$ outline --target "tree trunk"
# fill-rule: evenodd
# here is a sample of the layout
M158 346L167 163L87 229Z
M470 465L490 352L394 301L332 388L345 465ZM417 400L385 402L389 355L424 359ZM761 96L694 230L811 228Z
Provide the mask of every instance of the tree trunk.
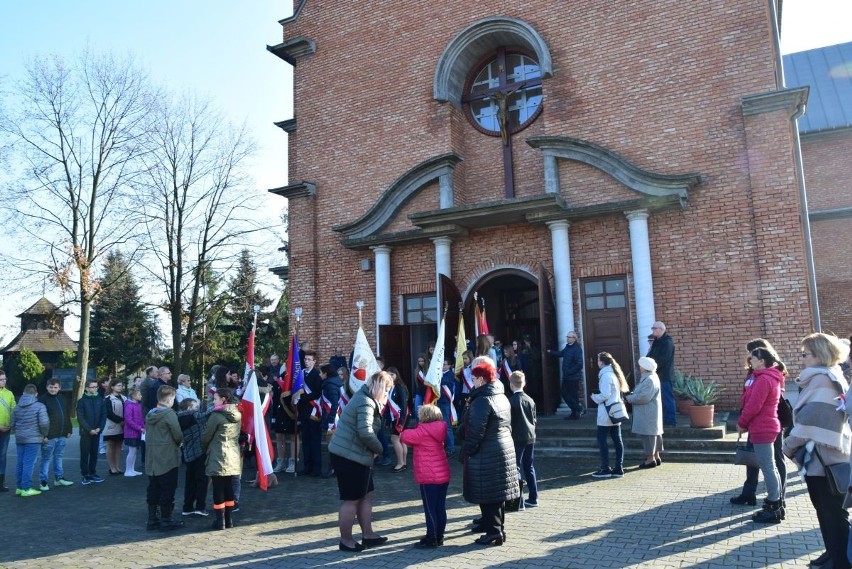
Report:
M173 303L171 310L171 328L173 355L172 368L174 377L183 372L183 355L181 339L182 325L182 312L180 303Z
M80 334L78 348L78 354L74 400L75 402L81 398L87 377L87 371L89 360L89 354L90 348L89 344L91 313L91 301L86 299L84 294L81 305ZM75 409L72 413L76 414L76 404Z

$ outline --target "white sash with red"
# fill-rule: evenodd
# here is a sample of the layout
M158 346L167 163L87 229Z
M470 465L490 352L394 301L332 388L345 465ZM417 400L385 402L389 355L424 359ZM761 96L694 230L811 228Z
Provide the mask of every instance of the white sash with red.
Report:
M470 366L463 368L462 373L463 386L462 387L462 393L470 393L474 388L474 383L472 379L472 375Z
M453 395L451 391L448 386L442 384L441 389L443 397L446 397L449 402L451 417L451 424L455 426L458 422L457 411L453 402Z

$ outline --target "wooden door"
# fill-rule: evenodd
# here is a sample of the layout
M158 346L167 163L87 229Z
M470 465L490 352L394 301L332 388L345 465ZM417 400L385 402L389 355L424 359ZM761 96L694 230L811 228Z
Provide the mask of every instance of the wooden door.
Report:
M632 353L630 347L630 332L629 309L627 303L627 285L625 276L611 276L601 278L585 279L581 281L581 300L583 304L583 335L587 389L587 394L597 390L598 376L597 354L601 352L609 352L621 366L629 383L633 386L632 369L633 371ZM594 405L589 398L588 404Z
M412 358L410 344L410 330L408 325L379 325L379 331L380 345L382 350L380 355L383 359L386 367L392 366L398 369L406 385L410 385L411 363Z
M540 264L538 288L539 298L540 356L542 364L541 391L540 396L541 402L536 401L538 407L546 414L554 414L560 403L560 381L559 360L546 354L548 347L558 345L556 334L556 310L545 266Z

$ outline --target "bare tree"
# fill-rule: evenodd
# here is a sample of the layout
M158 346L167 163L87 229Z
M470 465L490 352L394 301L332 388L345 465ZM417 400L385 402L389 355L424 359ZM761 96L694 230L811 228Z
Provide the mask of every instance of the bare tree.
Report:
M18 233L20 248L16 254L11 248L4 251L4 261L35 282L48 278L61 289L65 303L79 303L81 319L77 367L77 397L82 391L82 379L88 366L91 304L99 292L95 273L98 260L115 246L127 243L133 231L132 224L125 224L122 213L131 183L139 174L149 116L156 103L146 76L131 60L85 53L70 67L59 56L37 59L28 65L27 76L10 90L15 102L0 114L0 128L11 143L10 160L13 170L2 190L6 198L6 228Z
M152 152L147 158L146 176L137 184L140 209L144 214L147 253L154 261L145 264L165 296L163 307L169 314L175 373L188 369L200 316L206 305L216 299L204 298L204 277L215 267L217 272L227 270L235 261L249 234L264 229L257 221L258 197L248 186L247 167L255 146L244 129L231 127L208 103L183 98L163 105L158 112L152 132Z

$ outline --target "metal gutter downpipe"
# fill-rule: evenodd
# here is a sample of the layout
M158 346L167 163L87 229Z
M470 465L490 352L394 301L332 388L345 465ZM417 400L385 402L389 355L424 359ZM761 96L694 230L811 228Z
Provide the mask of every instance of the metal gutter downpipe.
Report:
M800 207L800 215L803 229L805 256L809 289L809 298L812 310L812 325L814 331L822 331L817 288L808 206L800 139L798 119L805 111L804 105L791 118L793 123L794 145L794 158L797 178L799 185ZM771 17L774 49L776 58L776 84L780 90L785 87L780 41L780 33L776 0L768 0Z

